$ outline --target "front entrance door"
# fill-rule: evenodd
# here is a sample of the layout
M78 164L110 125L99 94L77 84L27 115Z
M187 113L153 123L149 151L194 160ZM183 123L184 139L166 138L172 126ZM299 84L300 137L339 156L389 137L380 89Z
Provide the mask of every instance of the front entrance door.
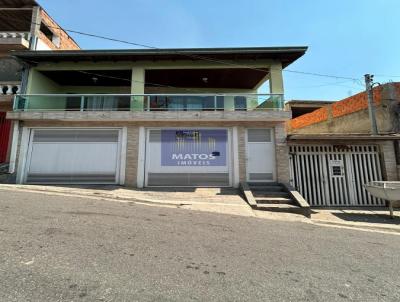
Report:
M246 160L247 165L246 169L247 173L247 181L252 182L266 182L275 180L275 150L273 138L272 129L247 129L246 142L247 149Z

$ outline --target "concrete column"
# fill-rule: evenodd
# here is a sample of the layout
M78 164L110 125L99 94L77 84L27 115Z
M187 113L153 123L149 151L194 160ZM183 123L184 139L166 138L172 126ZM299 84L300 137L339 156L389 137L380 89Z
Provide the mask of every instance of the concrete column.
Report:
M276 167L277 181L283 183L289 183L290 176L289 165L289 148L286 141L286 131L284 123L280 123L274 127L275 141L275 147L276 155L275 153L276 163Z
M11 147L9 148L10 152L9 163L9 173L11 174L15 173L16 162L17 156L18 145L19 137L19 122L20 121L16 120L11 123L13 124L12 131L12 135L10 136L11 140Z
M270 89L270 93L275 94L273 93L279 94L283 94L284 92L283 80L282 69L282 65L280 62L272 64L271 63L270 70L269 85Z
M246 168L247 162L246 157L246 128L241 126L239 126L237 132L238 130L238 149L239 169L239 181L244 183L247 179L246 172Z
M380 144L381 150L383 154L383 160L384 176L386 176L385 180L390 181L398 181L399 179L398 171L396 161L396 156L395 152L394 143L393 141L385 141Z
M139 149L141 142L139 141L140 137L140 131L138 126L128 126L127 129L126 162L125 173L125 186L132 187L137 187L138 162Z
M30 50L36 50L37 42L38 38L39 40L40 30L41 16L40 12L41 8L38 6L34 6L32 10L32 19L30 31L31 36L30 45Z
M131 94L140 94L138 95L144 94L145 82L145 72L144 68L138 67L133 67L132 70ZM144 106L144 99L145 98L136 96L137 97L132 97L131 102L131 110L134 111L139 111L143 110Z

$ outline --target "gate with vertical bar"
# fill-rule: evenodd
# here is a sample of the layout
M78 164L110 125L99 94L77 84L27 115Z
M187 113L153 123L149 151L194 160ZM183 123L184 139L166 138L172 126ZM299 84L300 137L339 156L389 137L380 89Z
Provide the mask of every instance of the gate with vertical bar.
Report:
M363 185L371 181L377 181L382 180L382 173L378 146L372 145L348 145L344 146L324 145L292 145L290 148L290 181L292 186L295 187L312 206L330 207L341 206L385 206L385 201L372 196L365 190Z

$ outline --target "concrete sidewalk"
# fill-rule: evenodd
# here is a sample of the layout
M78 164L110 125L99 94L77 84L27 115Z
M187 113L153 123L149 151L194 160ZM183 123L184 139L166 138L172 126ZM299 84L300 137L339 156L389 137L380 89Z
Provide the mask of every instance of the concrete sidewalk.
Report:
M400 215L398 210L394 212L395 216L392 220L389 215L389 210L386 208L363 208L361 209L312 209L311 220L317 224L326 224L330 225L354 227L368 229L387 231L396 232L400 233Z
M19 191L55 195L72 196L123 202L130 202L146 204L152 206L178 207L185 209L233 215L245 216L273 220L291 222L304 222L327 226L348 227L369 230L400 233L400 217L399 212L395 211L396 219L389 219L388 210L381 208L359 209L312 209L311 220L299 214L253 210L241 197L237 189L229 188L155 188L137 189L118 186L93 185L81 186L30 185L0 184L0 190Z
M15 190L48 194L56 194L60 195L112 200L122 202L129 202L144 203L150 205L177 207L188 209L244 216L255 216L255 214L245 201L241 198L237 189L229 188L154 188L138 189L107 185L70 186L36 185L18 185L0 184L0 190Z

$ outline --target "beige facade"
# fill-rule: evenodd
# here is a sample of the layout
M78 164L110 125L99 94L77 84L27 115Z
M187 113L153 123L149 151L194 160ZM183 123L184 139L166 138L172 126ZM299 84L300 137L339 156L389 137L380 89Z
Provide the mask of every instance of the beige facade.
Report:
M276 181L288 183L289 181L288 150L286 142L286 136L283 122L246 122L242 121L238 122L228 122L223 121L215 122L174 122L158 121L136 122L94 122L48 121L32 121L19 122L20 131L16 164L16 171L18 171L18 163L21 163L21 156L20 152L21 148L21 141L23 134L23 128L52 127L80 127L84 128L89 127L105 128L110 127L126 127L127 131L126 156L125 173L125 185L129 187L137 187L138 169L139 161L138 157L140 144L145 143L140 141L139 135L140 127L149 128L172 128L176 127L185 128L201 127L208 128L230 128L237 127L238 155L238 167L239 173L238 177L239 181L246 181L246 129L263 128L269 128L273 129L275 144L276 142Z
M63 159L72 153L64 153L64 157L48 149L42 149L35 158L40 161L35 172L25 171L24 162L31 163L31 157L36 142L35 137L40 130L29 131L36 128L49 128L118 128L118 142L112 141L117 146L110 154L120 156L121 163L114 169L114 173L124 172L115 177L115 182L133 187L145 185L151 176L168 178L172 173L178 178L193 175L199 179L206 179L206 184L228 184L238 186L240 182L249 180L289 182L289 157L284 123L291 118L291 112L283 109L284 84L282 70L304 54L307 47L258 47L252 48L233 48L140 50L76 51L55 53L51 52L20 52L16 56L30 66L24 95L16 96L15 110L7 114L7 118L19 124L19 132L12 151L15 165L11 170L18 172L17 181L25 181L22 173L46 175L56 181L61 174L70 179L68 161ZM152 150L161 149L159 141L150 143L151 128L162 129L174 128L183 129L225 129L222 140L224 147L199 154L214 158L226 153L228 161L218 165L195 166L163 165L158 162L144 162L143 157L151 158L146 147L155 146ZM53 133L52 148L60 149L59 133ZM88 169L80 172L80 177L91 169L104 166L100 159ZM210 136L207 141L199 142L211 147L218 140ZM49 152L55 153L52 163L40 154ZM269 93L260 93L259 88L268 81ZM61 157L64 166L62 173L55 167ZM89 145L80 154L92 155L93 151ZM67 142L72 146L78 134ZM107 177L99 172L93 177ZM32 137L29 141L29 133L35 133ZM49 169L39 170L46 165ZM269 130L259 132L258 128ZM251 135L257 138L249 140ZM179 140L179 133L174 139ZM32 150L27 150L28 143Z

